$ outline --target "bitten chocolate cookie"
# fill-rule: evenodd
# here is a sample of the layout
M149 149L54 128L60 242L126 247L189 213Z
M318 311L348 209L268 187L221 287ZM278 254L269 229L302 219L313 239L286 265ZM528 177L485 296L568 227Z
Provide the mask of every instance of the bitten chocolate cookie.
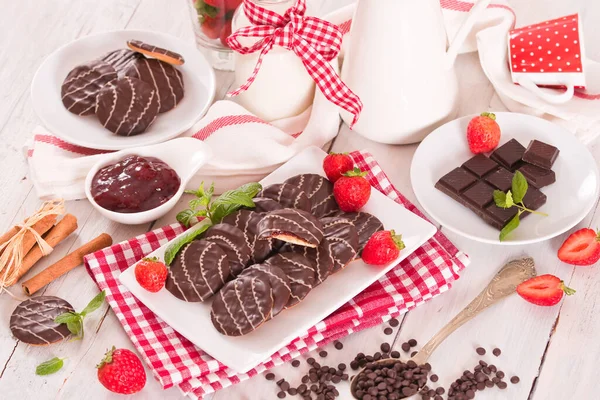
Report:
M94 114L96 108L97 96L103 87L110 82L117 79L117 71L109 64L102 61L94 61L76 67L68 74L63 83L61 89L61 98L64 106L70 112L81 116Z
M183 248L173 262L169 269L165 287L170 292L176 297L187 302L201 302L207 299L218 291L225 283L230 273L229 264L226 253L216 243L203 240L195 240Z
M255 264L245 269L239 276L248 276L252 277L257 276L268 279L273 291L273 301L272 318L278 314L284 309L290 298L291 294L291 289L290 282L285 272L277 266L264 264Z
M267 265L279 267L287 276L290 282L291 294L290 298L285 308L289 308L295 305L305 298L310 291L314 287L316 274L315 267L309 260L299 253L289 252L285 252L276 255L270 258L265 262Z
M263 240L258 238L257 231L259 222L262 218L263 214L247 210L240 210L225 217L222 222L228 224L232 225L244 232L246 243L249 247L251 252L250 259L251 264L261 263L263 261L274 251L273 240L267 239Z
M283 208L293 208L311 212L311 202L306 193L300 188L291 184L283 183L281 184L276 184L268 186L258 193L257 197L263 197L272 199L281 204Z
M272 289L268 280L258 276L243 276L235 279L227 283L219 292L215 297L212 305L211 314L211 319L214 326L221 334L228 336L241 336L249 333L253 331L270 318L273 305L273 296Z
M359 237L359 242L358 253L360 254L371 236L376 232L384 229L384 227L380 220L374 216L365 212L347 213L340 211L335 214L335 216L344 218L349 220L355 227Z
M144 132L154 121L158 113L159 108L158 97L156 93L149 84L138 79L126 76L115 80L106 84L98 94L96 108L96 115L104 127L117 134L123 136L131 136Z
M60 298L52 296L39 296L27 300L18 305L14 311L10 319L10 329L15 338L25 343L32 345L46 345L58 342L65 339L71 335L71 334L66 324L56 324L54 321L57 316L67 312L74 312L74 308L66 301Z
M204 240L216 243L227 254L227 258L229 263L230 273L232 277L239 275L246 266L250 260L251 250L248 244L246 236L243 231L230 224L222 223L213 226L207 230L203 238Z
M321 219L325 237L322 244L328 248L334 259L334 265L332 273L339 271L356 258L358 254L359 238L356 228L349 220L341 217L330 217Z
M138 40L127 40L127 45L130 49L143 54L149 57L153 58L169 63L169 64L180 65L184 64L184 58L180 54L155 46L148 44Z
M100 59L109 64L116 70L118 77L122 77L130 66L135 62L140 59L145 57L141 54L133 51L129 49L120 49L109 52Z
M321 222L308 212L296 209L289 208L285 208L264 214L258 225L258 239L277 239L289 243L310 247L317 247L323 238L323 230Z
M159 113L163 113L175 108L184 96L184 84L182 75L180 71L172 65L162 61L154 59L140 58L132 63L125 72L125 76L130 76L141 80L151 85L158 95L159 107Z
M269 198L263 197L256 197L253 199L255 206L254 211L262 213L276 210L284 208L281 204L274 200Z
M311 213L319 218L331 216L336 212L339 211L339 207L333 195L333 184L323 176L316 174L301 174L288 179L284 182L298 187L306 193L311 202Z

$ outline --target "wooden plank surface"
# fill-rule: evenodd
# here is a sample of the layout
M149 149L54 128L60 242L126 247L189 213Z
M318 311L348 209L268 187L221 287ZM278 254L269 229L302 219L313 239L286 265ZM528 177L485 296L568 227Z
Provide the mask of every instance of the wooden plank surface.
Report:
M391 336L384 335L381 326L345 338L343 352L329 347L326 362L332 365L350 360L356 352L374 353L383 341L394 343L396 348L405 340L414 337L422 344L475 296L506 260L527 254L535 258L539 273L553 273L560 276L579 292L561 306L546 309L530 306L514 296L466 325L438 349L431 361L444 386L475 362L474 346L500 347L504 353L497 359L486 355L508 374L519 374L521 382L505 391L491 390L478 394L477 399L553 400L591 397L598 385L592 372L600 352L597 336L600 324L597 317L600 279L594 268L573 268L559 262L555 254L565 235L540 244L508 248L482 245L447 232L448 236L471 257L472 261L452 290L407 314ZM32 77L42 60L59 46L87 34L116 29L143 29L161 31L189 40L193 38L185 1L143 0L57 0L42 2L30 0L15 2L0 0L0 53L3 63L0 74L0 158L3 172L0 176L0 231L4 231L30 213L40 204L26 175L28 170L20 149L38 122L31 106L29 87ZM0 301L0 354L0 398L41 399L101 399L124 398L109 393L97 382L94 367L108 346L133 348L113 313L105 306L89 317L85 325L87 335L82 342L69 342L49 347L31 347L15 341L8 330L8 318L18 302L4 294ZM85 200L68 203L68 208L79 220L78 232L60 244L53 253L35 267L33 272L41 270L83 243L103 232L110 233L117 242L149 230L151 225L125 226L112 223L100 217ZM372 143L343 127L333 146L335 152L366 148L371 151L398 188L411 201L416 201L409 182L409 167L416 146L390 146ZM520 25L580 10L583 14L588 55L600 56L599 32L594 27L600 19L600 4L590 0L571 2L533 0L510 2L517 12ZM457 69L462 92L468 95L458 112L463 115L502 107L479 65L476 53L459 56ZM97 293L97 288L81 267L50 285L43 292L65 297L79 310ZM213 395L213 399L275 399L274 385L260 376ZM56 355L68 357L64 369L58 374L42 378L34 375L35 365ZM135 399L178 399L183 397L176 388L163 392L149 374L148 385ZM276 368L274 373L295 383L306 369L304 364L298 370L287 364ZM222 98L232 82L232 74L218 72L217 98ZM580 226L600 226L600 214L597 207ZM346 0L323 0L323 9L330 10L350 2ZM158 227L174 221L173 211L153 225ZM595 158L600 161L600 144L590 146Z

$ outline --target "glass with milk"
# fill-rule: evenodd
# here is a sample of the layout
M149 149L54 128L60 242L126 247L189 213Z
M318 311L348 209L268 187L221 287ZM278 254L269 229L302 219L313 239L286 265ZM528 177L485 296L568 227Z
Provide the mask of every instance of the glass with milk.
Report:
M263 58L262 65L254 81L247 91L241 93L235 97L236 101L258 117L266 121L271 121L294 116L303 112L312 104L315 90L315 83L306 70L300 58L292 51L276 45ZM244 55L234 52L235 78L234 87L236 88L244 84L255 68L260 51ZM282 15L295 4L295 0L251 0L257 5ZM245 14L243 3L233 15L232 26L233 33L240 28L252 25ZM245 46L250 46L256 42L256 38L239 38L240 43Z

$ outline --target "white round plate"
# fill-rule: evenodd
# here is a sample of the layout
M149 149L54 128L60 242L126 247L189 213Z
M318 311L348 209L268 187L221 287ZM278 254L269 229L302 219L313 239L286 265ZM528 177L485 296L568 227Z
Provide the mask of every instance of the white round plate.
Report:
M556 183L540 189L547 197L547 203L538 210L549 216L530 215L522 220L520 226L503 241L499 242L499 231L488 225L474 213L434 187L436 183L441 177L472 157L466 138L466 128L473 116L464 117L450 122L436 129L420 144L414 156L411 167L411 182L417 198L427 213L444 227L459 234L477 241L494 244L517 245L538 242L554 237L570 229L582 220L590 211L599 195L599 175L595 160L585 146L569 132L559 126L539 118L523 114L499 112L495 114L502 133L500 145L515 137L526 148L531 140L536 139L555 146L559 149L560 153L552 169L556 172Z
M36 73L32 82L31 93L34 109L46 127L54 134L71 143L90 148L106 150L116 150L159 143L175 137L188 129L203 116L214 98L215 88L214 72L205 58L197 49L194 44L185 42L178 38L163 33L131 30L123 30L96 34L76 40L60 48L46 58ZM76 66L99 58L111 51L127 47L126 42L134 38L181 54L185 60L184 64L176 67L182 72L185 86L185 96L175 108L165 113L159 114L154 122L143 134L127 137L119 136L104 128L94 115L82 117L71 113L63 106L61 99L61 86L68 73Z

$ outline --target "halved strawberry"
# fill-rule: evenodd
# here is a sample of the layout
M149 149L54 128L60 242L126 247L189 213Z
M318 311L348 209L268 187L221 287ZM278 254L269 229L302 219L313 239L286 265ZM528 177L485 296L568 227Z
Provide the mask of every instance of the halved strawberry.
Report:
M562 261L573 265L586 266L594 264L600 260L600 234L589 228L584 228L572 233L565 241L558 251L558 258Z
M574 295L576 291L564 285L564 282L554 275L546 274L529 279L517 286L517 293L523 298L530 303L542 306L552 306L557 304L562 298L564 294L569 295Z

